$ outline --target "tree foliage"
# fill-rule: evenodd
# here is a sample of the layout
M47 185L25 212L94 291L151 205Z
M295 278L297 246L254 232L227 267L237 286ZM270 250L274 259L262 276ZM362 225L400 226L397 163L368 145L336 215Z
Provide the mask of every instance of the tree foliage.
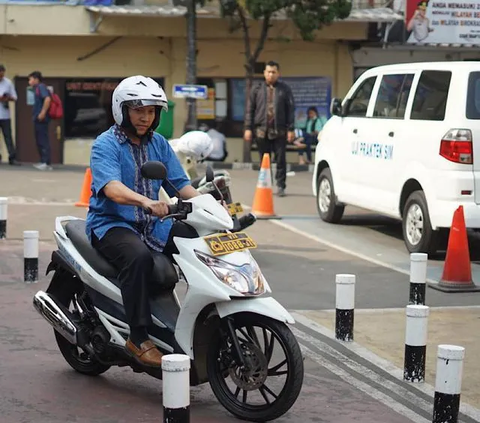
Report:
M350 14L351 8L351 1L347 0L221 0L221 8L224 15L241 21L249 17L255 20L266 20L270 22L272 18L277 14L282 14L286 17L291 19L303 39L308 41L312 41L315 35L315 31L320 29L325 25L331 24L335 19L345 19Z
M246 83L246 106L248 106L248 100L254 74L254 67L264 47L272 21L275 17L291 19L303 40L308 41L314 41L316 31L335 21L347 18L351 10L351 1L347 0L220 0L222 15L230 20L232 31L241 29L243 34L245 53ZM249 19L262 22L261 34L255 45L253 45L250 33ZM244 161L249 161L250 153L246 142L244 150Z

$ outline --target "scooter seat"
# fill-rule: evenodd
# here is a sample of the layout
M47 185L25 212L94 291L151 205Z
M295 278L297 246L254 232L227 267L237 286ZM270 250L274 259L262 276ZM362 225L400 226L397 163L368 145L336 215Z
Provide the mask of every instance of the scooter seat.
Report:
M120 287L120 283L117 278L119 273L91 244L86 234L86 222L83 220L74 220L66 224L66 232L72 243L80 254L96 272L112 281L118 287ZM178 276L174 266L168 257L161 253L153 253L154 263L152 278L156 288L160 290L172 288L178 280Z

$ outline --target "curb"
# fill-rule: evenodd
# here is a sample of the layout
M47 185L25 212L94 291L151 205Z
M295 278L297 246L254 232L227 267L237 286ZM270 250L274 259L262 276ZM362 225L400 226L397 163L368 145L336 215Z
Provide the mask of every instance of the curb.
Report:
M204 164L212 166L215 169L248 170L252 170L259 171L261 166L260 163L250 163L236 162L232 163L214 162L205 161ZM298 172L313 172L314 168L314 165L303 165L297 164L287 163L287 172L293 171ZM276 167L276 163L272 163L272 168Z
M219 162L212 162L206 161L199 165L209 165L214 169L260 171L260 163L251 163L235 162L231 163ZM287 163L287 172L308 172L312 173L314 170L314 165L304 165L289 163ZM68 165L58 164L53 166L54 170L67 171L73 171L84 172L88 165ZM39 171L33 168L31 164L27 163L24 163L20 166L11 167L1 162L0 168L8 169L14 171L31 170L40 173ZM275 163L272 163L272 170L276 167Z

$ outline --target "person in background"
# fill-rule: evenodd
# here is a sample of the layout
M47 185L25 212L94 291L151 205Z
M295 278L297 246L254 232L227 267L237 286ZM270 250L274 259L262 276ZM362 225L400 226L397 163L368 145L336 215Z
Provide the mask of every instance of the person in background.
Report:
M213 148L207 159L211 161L224 161L228 155L228 152L226 146L226 138L224 134L220 132L221 126L221 122L217 120L216 124L216 128L211 128L205 123L201 124L199 128L201 131L205 132L209 135L213 142Z
M40 157L40 163L35 164L34 167L43 171L53 169L51 165L51 155L49 135L48 130L50 118L49 119L48 110L50 106L51 100L50 92L46 86L42 81L43 77L40 71L34 71L28 75L28 80L29 86L33 88L34 92L34 104L32 112L34 125L35 137L38 150Z
M277 188L277 195L281 197L285 196L286 182L286 148L287 140L290 144L295 140L294 125L295 115L293 94L290 87L285 83L278 80L280 76L280 67L277 62L269 61L266 65L264 72L265 81L260 83L253 87L250 94L249 105L245 115L245 127L244 138L246 142L251 142L254 136L258 149L261 162L265 153L271 154L273 150L277 169L275 177Z
M11 124L11 117L10 113L9 102L17 100L17 93L10 79L5 76L6 67L1 63L0 66L0 126L7 149L9 157L8 160L10 165L20 165L16 160L16 154L15 147L13 143ZM3 160L0 154L0 162Z
M408 31L412 31L412 34L408 40L410 42L420 42L424 41L433 30L430 25L430 20L426 16L427 9L429 1L421 1L417 4L417 8L414 13L414 14L408 23L407 28Z
M308 108L307 114L308 116L305 129L303 142L305 145L304 149L299 150L299 164L310 164L312 161L312 156L311 147L316 144L318 135L322 129L325 123L324 119L319 117L317 108L313 106ZM305 160L303 155L305 150L307 159Z

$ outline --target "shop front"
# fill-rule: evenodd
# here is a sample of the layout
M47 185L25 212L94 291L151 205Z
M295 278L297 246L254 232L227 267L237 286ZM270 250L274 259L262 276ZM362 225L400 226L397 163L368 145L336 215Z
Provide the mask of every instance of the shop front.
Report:
M27 83L27 75L34 70L42 71L48 86L59 95L64 104L65 114L63 119L51 122L50 129L54 163L88 165L91 145L96 136L112 124L111 107L111 94L118 82L125 77L138 74L154 77L163 85L168 97L175 102L174 115L174 138L183 133L187 110L184 99L171 97L174 84L185 84L187 48L185 16L179 7L163 6L140 6L136 8L116 6L95 7L51 5L22 5L10 3L0 6L0 26L5 29L0 41L0 51L7 70L6 75L13 80L18 92L18 100L14 107L13 120L19 161L34 162L38 160L35 145L31 115L32 95ZM274 60L280 63L281 77L290 84L297 104L296 113L297 124L302 125L307 107L314 105L327 117L330 97L344 95L352 84L352 62L348 41L365 39L368 20L392 20L392 16L363 15L352 12L351 19L324 27L312 42L303 42L290 21L274 21L257 64L255 78L261 78L265 62ZM231 32L227 21L221 18L217 11L207 19L197 19L197 68L198 82L209 87L209 98L197 102L197 119L213 126L221 123L220 128L227 137L230 161L242 161L243 118L245 99L245 46L241 31ZM250 35L254 44L260 33L260 23L252 23ZM46 18L53 15L57 17L53 21Z

